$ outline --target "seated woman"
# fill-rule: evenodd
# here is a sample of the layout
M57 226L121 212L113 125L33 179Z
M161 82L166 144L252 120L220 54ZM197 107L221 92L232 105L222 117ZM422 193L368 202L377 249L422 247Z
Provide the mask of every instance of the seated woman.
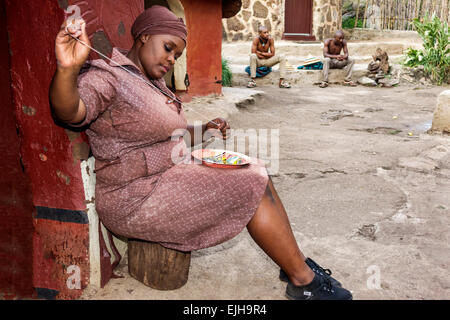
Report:
M303 255L298 246L284 208L264 167L259 160L240 170L226 170L174 160L187 155L187 147L182 135L172 134L182 128L191 132L192 144L197 143L193 134L196 128L188 125L181 105L165 85L162 78L174 64L186 46L187 31L184 23L163 6L153 6L142 13L133 24L134 45L129 51L113 48L112 63L100 59L86 62L90 51L79 39L90 45L85 22L81 20L81 31L66 27L66 20L56 38L57 69L50 87L50 101L53 114L58 120L74 127L89 126L86 132L96 161L96 209L103 224L114 233L127 237L157 242L166 247L183 251L191 251L217 245L234 237L246 227L254 240L280 268L280 279L287 281L286 297L293 299L351 299L352 295L315 262ZM229 125L224 119L218 118L202 125L201 132L216 128L225 136Z

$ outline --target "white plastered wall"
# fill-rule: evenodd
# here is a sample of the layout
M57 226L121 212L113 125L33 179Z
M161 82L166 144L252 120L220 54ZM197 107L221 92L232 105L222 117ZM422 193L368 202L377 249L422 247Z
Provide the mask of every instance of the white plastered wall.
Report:
M95 194L96 176L94 171L95 165L95 159L92 157L81 162L81 171L84 187L86 203L87 203L87 212L89 223L89 248L90 270L90 285L97 288L100 288L101 282L100 256L100 248L98 227L100 222L95 207ZM113 241L121 256L124 257L127 249L127 242L114 236L113 237ZM108 250L111 254L111 264L115 258L110 247L105 227L101 224L102 233Z

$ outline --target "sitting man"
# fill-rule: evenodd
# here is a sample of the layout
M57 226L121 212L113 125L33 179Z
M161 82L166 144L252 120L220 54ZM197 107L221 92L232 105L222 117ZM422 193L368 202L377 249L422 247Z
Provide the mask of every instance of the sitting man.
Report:
M338 68L336 69L341 69L347 66L348 70L344 81L344 85L357 86L351 79L353 69L354 61L353 59L349 58L348 53L347 42L344 38L344 33L340 29L334 34L334 38L325 40L323 52L324 58L322 61L323 63L323 80L319 87L324 88L328 86L329 69ZM342 56L341 54L342 49L344 54Z
M284 56L275 54L274 39L270 37L268 29L264 26L260 26L258 29L259 33L259 37L258 37L253 40L250 58L250 67L251 79L246 87L253 88L257 86L255 81L256 75L256 68L262 66L271 67L280 62L279 72L280 70L280 77L279 88L291 88L290 84L284 80L285 74L286 64L286 60Z

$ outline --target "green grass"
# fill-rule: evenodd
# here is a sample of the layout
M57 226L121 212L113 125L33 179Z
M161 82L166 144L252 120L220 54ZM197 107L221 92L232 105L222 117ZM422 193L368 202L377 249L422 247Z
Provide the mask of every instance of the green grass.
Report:
M229 87L232 85L232 73L228 64L228 62L226 59L222 58L222 86Z

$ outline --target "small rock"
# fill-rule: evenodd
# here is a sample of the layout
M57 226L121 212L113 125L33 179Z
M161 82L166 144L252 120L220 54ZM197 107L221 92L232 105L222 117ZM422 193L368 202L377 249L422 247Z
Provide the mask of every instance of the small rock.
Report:
M385 78L385 74L382 72L378 72L375 77L376 79L381 80L379 79L383 79Z
M397 79L392 79L384 78L379 80L378 83L381 83L383 87L391 87L399 84L399 80Z
M365 76L364 76L357 80L357 81L359 84L367 86L377 86L377 83L373 80Z
M352 11L348 12L342 15L342 20L344 21L350 18L352 18L356 16L356 12L355 11Z
M321 118L325 120L331 120L335 121L341 119L341 118L350 116L351 118L353 115L353 113L351 111L347 110L335 110L331 109L326 112L323 112Z
M405 80L411 83L414 83L415 80L414 77L413 77L409 75L405 74L401 76L403 80Z
M367 108L363 111L368 112L374 112L383 111L383 108L375 107L377 108L368 107L370 108Z

